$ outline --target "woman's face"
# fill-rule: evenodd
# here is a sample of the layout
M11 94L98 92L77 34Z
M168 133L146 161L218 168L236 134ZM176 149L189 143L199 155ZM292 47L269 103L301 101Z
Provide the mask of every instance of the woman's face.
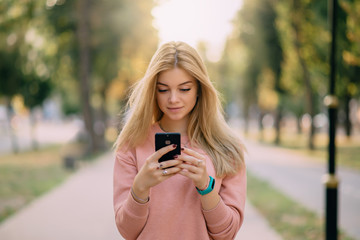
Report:
M196 103L197 99L198 87L196 80L189 73L184 70L180 68L175 67L175 68L161 72L158 78L156 92L156 97L158 105L160 109L164 114L163 118L165 118L168 120L178 121L186 119L194 107Z

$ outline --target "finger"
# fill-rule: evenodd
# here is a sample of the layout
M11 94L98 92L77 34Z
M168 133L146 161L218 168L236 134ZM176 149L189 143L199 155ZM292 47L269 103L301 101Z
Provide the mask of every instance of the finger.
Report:
M184 148L180 149L186 154L190 155L201 160L205 160L206 159L204 155L197 152L191 149L187 148L182 147Z
M189 171L183 170L178 173L179 174L183 176L187 177L193 180L194 178L195 180L196 174Z
M158 169L163 169L171 167L173 167L182 163L183 163L183 161L177 160L167 160L169 161L165 161L158 163Z
M162 170L158 172L164 177L170 177L178 173L182 170L180 167L174 167L172 168L162 169Z
M177 159L181 160L188 163L188 164L192 164L192 165L200 167L203 166L204 161L200 159L196 158L192 156L186 155L179 155Z
M187 170L187 171L192 173L197 174L202 172L202 170L195 166L187 164L182 164L178 166L181 168Z
M175 149L176 147L176 146L174 143L173 145L169 145L160 149L152 154L149 159L152 162L158 162L159 159L165 154Z

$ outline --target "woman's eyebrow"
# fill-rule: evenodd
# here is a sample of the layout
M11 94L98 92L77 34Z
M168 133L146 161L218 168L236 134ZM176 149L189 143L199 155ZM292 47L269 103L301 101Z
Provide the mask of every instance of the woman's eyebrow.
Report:
M179 84L180 85L178 86L183 85L190 83L194 83L192 81L189 81Z
M192 81L189 81L179 84L179 86L191 83L194 83ZM168 88L168 85L160 82L157 82L158 86L159 85L167 86Z

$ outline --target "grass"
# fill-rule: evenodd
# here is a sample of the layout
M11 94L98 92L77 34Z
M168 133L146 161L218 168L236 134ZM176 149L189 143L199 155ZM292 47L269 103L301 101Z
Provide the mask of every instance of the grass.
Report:
M319 161L324 163L327 162L328 156L328 137L326 133L319 133L315 135L314 141L315 149L310 151L307 146L308 136L305 134L299 134L283 130L282 132L280 144L278 146L294 151L298 154L302 154L313 157L315 161ZM348 138L338 133L336 140L336 160L338 165L360 171L360 136L358 135ZM258 140L262 142L262 143L274 145L273 143L275 138L275 131L272 129L265 129L262 137L257 133L253 132L248 134L246 137L254 140Z
M324 239L324 220L318 217L314 212L310 211L298 203L292 200L266 182L256 177L249 172L248 173L248 197L250 201L269 222L270 225L286 240L290 239L293 240L313 240ZM339 235L339 240L354 240L341 232Z
M37 197L43 194L59 184L71 173L65 170L62 164L62 156L61 152L62 148L59 146L53 146L37 151L24 152L14 155L6 155L0 156L0 222L2 221L27 204Z

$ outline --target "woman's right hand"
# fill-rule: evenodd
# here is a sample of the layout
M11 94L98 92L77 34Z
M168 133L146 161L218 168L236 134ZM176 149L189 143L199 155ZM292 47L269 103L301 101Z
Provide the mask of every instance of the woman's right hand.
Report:
M181 171L182 169L176 166L183 162L179 160L170 160L159 163L158 164L158 160L165 154L176 148L174 145L170 145L160 149L147 158L144 164L138 173L135 177L132 188L135 195L142 199L147 199L149 195L150 188L157 185L167 179Z

